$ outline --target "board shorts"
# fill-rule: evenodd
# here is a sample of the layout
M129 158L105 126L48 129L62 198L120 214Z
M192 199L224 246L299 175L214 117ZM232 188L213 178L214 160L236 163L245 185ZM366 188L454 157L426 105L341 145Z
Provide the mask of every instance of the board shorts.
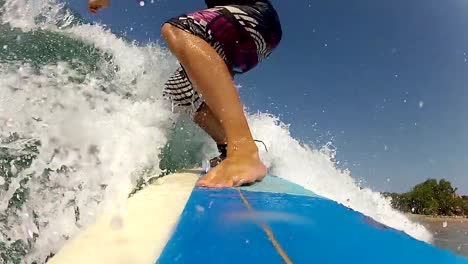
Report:
M219 6L183 15L170 19L167 23L201 38L211 45L225 62L233 75L244 73L254 68L257 64L270 55L274 48L278 46L282 36L282 31L278 16L272 5L267 2L258 2L251 5L233 5ZM166 83L163 93L163 97L172 101L173 111L185 112L193 116L203 103L203 99L194 88L183 67L181 65L170 77Z

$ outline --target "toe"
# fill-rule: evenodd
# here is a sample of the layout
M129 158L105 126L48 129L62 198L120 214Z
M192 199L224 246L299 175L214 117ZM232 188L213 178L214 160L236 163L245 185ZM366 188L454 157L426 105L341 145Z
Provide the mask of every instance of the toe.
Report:
M244 178L242 179L241 179L234 184L234 187L241 187L245 185L249 185L249 184L253 183L250 179Z
M199 187L207 187L207 182L201 179L202 180L197 181L196 186Z

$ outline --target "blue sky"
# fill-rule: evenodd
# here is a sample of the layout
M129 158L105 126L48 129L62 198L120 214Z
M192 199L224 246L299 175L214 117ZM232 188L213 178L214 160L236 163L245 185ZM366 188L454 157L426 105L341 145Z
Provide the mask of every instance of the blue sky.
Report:
M288 1L272 0L278 11L283 25L283 41L269 59L252 71L236 79L241 86L241 97L250 111L270 112L281 117L283 122L290 124L293 135L302 141L319 145L332 139L343 166L350 169L355 178L365 180L368 186L380 191L407 191L413 185L429 177L450 179L461 193L468 193L468 33L468 3L464 0L411 0L376 1L372 0L300 0ZM89 20L103 23L117 33L142 42L160 42L160 27L164 21L179 14L204 8L203 0L190 1L148 0L143 8L135 1L114 0L110 8L95 16L87 13L85 0L71 2L70 6Z

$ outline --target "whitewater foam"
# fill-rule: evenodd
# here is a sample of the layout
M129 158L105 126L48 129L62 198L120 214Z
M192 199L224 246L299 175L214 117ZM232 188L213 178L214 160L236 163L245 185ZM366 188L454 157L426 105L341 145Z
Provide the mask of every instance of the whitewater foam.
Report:
M139 47L125 41L99 26L81 25L63 29L54 26L54 22L36 24L29 14L36 10L44 10L22 1L7 1L4 7L2 21L27 31L46 28L95 47L103 53L109 53L112 58L101 62L96 72L89 72L88 68L62 61L40 67L22 62L8 62L0 65L0 134L3 139L16 132L26 139L39 139L38 154L29 168L16 172L5 192L0 192L0 206L7 211L8 219L2 226L2 233L11 241L21 240L30 242L34 245L25 260L28 264L34 261L43 262L50 254L57 251L69 237L82 227L93 221L96 214L111 207L121 207L142 173L149 169L154 176L160 174L158 155L166 143L172 116L161 97L163 78L174 63L173 59L168 58L166 51L156 46ZM19 210L15 211L10 208L10 202L22 187L27 188L29 196ZM4 143L2 147L11 151L20 150L24 145L16 141L12 144Z
M289 127L273 116L266 114L256 114L249 116L249 122L253 128L252 132L256 138L261 138L269 147L267 152L261 152L262 159L269 165L272 174L277 175L292 182L300 185L318 194L333 200L355 210L363 213L382 223L404 232L418 239L429 242L433 237L422 225L412 222L404 215L391 207L390 200L368 188L361 187L353 178L349 170L342 170L338 168L335 159L335 150L327 144L320 149L313 149L291 137Z

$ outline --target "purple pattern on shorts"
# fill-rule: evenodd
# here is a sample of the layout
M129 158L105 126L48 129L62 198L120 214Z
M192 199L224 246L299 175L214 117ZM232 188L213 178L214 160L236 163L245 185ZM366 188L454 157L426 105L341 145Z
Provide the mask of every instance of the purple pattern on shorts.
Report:
M262 60L267 57L278 44L282 34L280 25L275 11L271 6L258 4L254 6L243 5L243 6L237 5L213 8L191 13L169 20L168 23L203 39L213 47L234 74L246 72L252 69ZM194 89L191 82L182 66L169 78L165 85L164 97L172 101L174 109L176 108L193 115L203 103L203 98Z
M204 22L206 23L214 19L215 17L220 15L220 13L215 9L208 9L204 10L191 13L186 16L191 17L193 17L195 21L199 22L200 23Z
M209 28L214 39L221 43L228 59L234 67L239 68L240 71L245 72L256 66L258 62L257 47L250 33L242 27L237 27L225 17L221 16L212 23Z
M234 25L234 23L239 23L230 20L217 9L216 8L199 11L187 15L193 18L196 22L206 25L206 30L213 41L220 44L225 54L227 60L236 71L245 72L255 67L259 62L259 58L257 48L255 41L249 32L243 27L238 25Z

